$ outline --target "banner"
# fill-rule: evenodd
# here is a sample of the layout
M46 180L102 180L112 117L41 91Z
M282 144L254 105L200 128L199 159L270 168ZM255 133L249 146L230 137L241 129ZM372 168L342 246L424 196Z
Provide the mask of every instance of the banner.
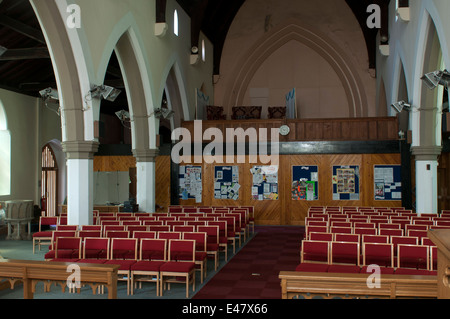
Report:
M294 87L286 96L286 118L289 119L295 119L297 118L296 101L296 91Z

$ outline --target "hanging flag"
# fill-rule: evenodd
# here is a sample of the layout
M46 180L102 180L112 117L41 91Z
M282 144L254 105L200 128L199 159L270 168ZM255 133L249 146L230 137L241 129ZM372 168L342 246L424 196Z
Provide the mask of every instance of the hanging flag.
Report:
M295 119L297 118L296 101L296 92L294 87L286 96L286 118L289 119Z

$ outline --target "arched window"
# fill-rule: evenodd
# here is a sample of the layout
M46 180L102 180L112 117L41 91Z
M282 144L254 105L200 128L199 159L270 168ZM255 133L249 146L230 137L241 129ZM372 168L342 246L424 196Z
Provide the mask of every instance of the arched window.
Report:
M177 37L179 34L179 25L178 12L176 9L174 12L174 33Z
M45 212L45 216L56 216L57 209L58 189L58 169L56 159L53 151L49 144L44 146L42 153L42 174L41 191L42 205L41 209Z
M10 195L11 191L11 137L10 133L7 129L7 124L6 113L0 100L0 196L6 196Z
M206 53L205 40L202 40L202 61L205 62L206 60Z

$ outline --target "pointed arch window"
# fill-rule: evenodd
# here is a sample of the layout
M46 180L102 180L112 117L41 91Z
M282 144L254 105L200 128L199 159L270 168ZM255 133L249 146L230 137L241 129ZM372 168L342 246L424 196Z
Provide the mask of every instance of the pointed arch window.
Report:
M56 159L53 151L50 145L48 144L43 147L42 154L42 162L41 197L42 201L41 206L42 211L44 212L45 216L56 216L57 212L58 188L58 168Z

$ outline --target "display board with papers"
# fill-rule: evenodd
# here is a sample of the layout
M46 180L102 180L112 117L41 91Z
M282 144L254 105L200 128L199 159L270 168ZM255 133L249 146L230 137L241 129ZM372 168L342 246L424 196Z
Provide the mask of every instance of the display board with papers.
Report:
M239 190L241 186L239 183L239 166L216 166L214 174L214 198L218 199L239 200Z
M181 199L186 200L191 199L195 199L196 203L202 203L202 166L179 166L179 195Z
M258 201L267 200L278 200L278 166L273 165L271 166L254 166L250 171L252 175L252 196L253 200L260 200Z
M374 192L375 200L401 200L402 198L401 165L374 165Z

